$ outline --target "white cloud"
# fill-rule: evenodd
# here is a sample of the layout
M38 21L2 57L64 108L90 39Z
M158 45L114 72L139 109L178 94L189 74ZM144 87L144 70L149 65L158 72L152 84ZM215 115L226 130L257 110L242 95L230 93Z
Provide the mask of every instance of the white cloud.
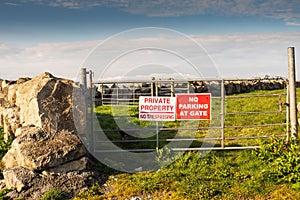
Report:
M20 6L20 4L19 3L5 2L4 1L4 5L15 6Z
M295 47L296 49L296 64L300 62L300 54L297 49L300 49L300 32L295 32L293 33L284 33L262 34L244 34L217 36L196 37L198 41L202 43L207 49L219 69L221 74L225 77L254 77L263 75L280 76L287 77L287 48L291 46ZM298 76L297 79L300 79L300 71Z
M12 5L12 6L25 4L30 3L47 5L55 7L63 7L73 9L77 9L93 7L102 6L113 6L121 8L123 7L127 7L127 4L128 6L130 0L100 0L102 1L96 0L87 0L89 1L81 0L50 0L52 1L46 0L10 0L10 2L4 2L5 5Z
M86 61L86 66L93 66L99 78L111 76L129 75L133 77L138 75L137 72L142 73L149 78L149 73L156 73L151 69L160 66L160 73L173 73L192 74L198 77L218 77L218 74L214 67L212 62L204 49L188 37L172 30L159 28L141 28L124 32L102 43L90 56ZM106 70L101 70L105 66ZM161 69L167 69L164 71Z
M0 78L11 79L16 79L19 77L27 76L32 77L42 73L48 71L58 76L69 78L74 78L77 74L82 63L90 51L94 48L98 41L94 41L92 42L64 43L50 43L40 44L32 46L26 47L21 46L19 47L9 46L4 44L0 44L0 65L1 71Z
M28 47L16 46L9 46L4 44L0 44L0 78L11 79L16 79L22 76L34 76L42 73L48 71L59 77L74 78L78 75L80 66L97 71L99 67L104 67L111 62L111 57L116 59L106 71L105 78L120 77L127 75L135 76L139 78L143 75L149 77L154 74L167 72L171 68L169 74L184 74L191 77L197 73L181 58L167 51L147 50L147 49L135 51L136 45L153 46L166 47L184 57L188 57L191 62L203 64L200 69L205 72L205 65L210 57L215 64L222 78L248 78L267 75L287 77L287 48L293 45L296 49L296 65L300 64L300 33L296 32L292 33L253 34L218 35L212 36L193 36L191 37L205 48L202 53L198 54L199 50L195 50L196 46L189 48L185 40L177 40L176 45L172 46L172 38L139 38L132 42L127 39L123 40L114 41L106 45L102 43L97 47L103 49L97 53L106 53L100 55L93 51L96 60L93 63L93 57L88 57L89 53L99 44L99 41L68 43L53 43L41 44ZM126 48L133 50L119 58L116 55L121 52L125 52ZM297 79L300 80L300 72L297 72ZM161 66L166 69L156 71ZM206 51L209 55L204 55ZM97 72L94 76L98 77Z
M300 19L297 21L288 21L287 20L286 25L291 26L300 26Z

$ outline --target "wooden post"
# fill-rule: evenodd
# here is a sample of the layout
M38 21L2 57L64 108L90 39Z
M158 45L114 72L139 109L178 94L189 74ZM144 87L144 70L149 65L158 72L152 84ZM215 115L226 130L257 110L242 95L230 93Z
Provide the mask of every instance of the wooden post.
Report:
M296 98L295 73L295 60L294 47L289 47L288 50L288 58L289 84L289 92L290 96L289 97L290 109L290 113L291 131L291 136L294 138L298 138L298 130L297 115L297 111L296 102L297 104Z

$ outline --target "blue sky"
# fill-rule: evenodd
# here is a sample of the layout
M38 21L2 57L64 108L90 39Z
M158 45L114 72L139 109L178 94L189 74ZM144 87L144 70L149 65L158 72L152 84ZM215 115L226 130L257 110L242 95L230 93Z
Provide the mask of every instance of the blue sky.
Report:
M300 2L296 0L269 0L265 1L257 0L192 0L188 1L178 0L157 0L153 1L141 0L104 0L100 1L92 0L88 1L76 0L17 0L7 1L0 1L0 78L14 79L20 76L35 76L45 71L49 71L58 76L73 78L77 75L78 68L85 63L85 59L97 45L113 35L133 28L156 27L171 29L187 35L200 43L218 68L222 77L229 78L237 77L239 78L261 76L268 74L276 76L286 76L286 50L288 46L295 46L298 60L298 55L297 47L300 48ZM118 49L118 45L111 48ZM269 49L263 51L263 47Z

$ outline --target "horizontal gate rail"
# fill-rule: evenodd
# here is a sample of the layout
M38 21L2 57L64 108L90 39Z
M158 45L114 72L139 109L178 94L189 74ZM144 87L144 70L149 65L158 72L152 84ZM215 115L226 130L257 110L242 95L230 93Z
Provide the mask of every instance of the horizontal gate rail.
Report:
M119 109L125 109L138 108L139 96L173 96L180 93L193 93L198 92L190 90L202 89L204 93L206 88L212 95L212 100L213 104L220 112L215 112L213 117L218 118L217 123L199 123L198 127L169 127L162 126L163 122L156 123L152 122L150 127L144 127L138 128L139 125L135 125L135 128L130 128L118 127L116 122L116 128L103 126L100 131L96 127L91 127L95 146L94 152L122 152L126 151L135 152L139 152L156 151L156 148L147 148L147 143L164 144L170 142L201 142L216 141L215 147L207 147L171 148L171 150L176 151L197 150L201 151L212 150L234 150L260 148L254 143L242 143L244 146L235 146L240 144L234 141L245 140L266 139L274 136L269 130L263 131L262 128L280 127L283 131L289 122L287 117L283 123L283 119L279 120L268 121L268 117L273 115L288 116L287 111L282 107L287 106L286 99L286 90L281 93L255 94L248 93L243 95L227 95L225 89L225 83L248 81L262 81L279 80L286 84L287 80L277 78L275 79L226 79L222 80L216 79L205 79L197 80L193 79L183 80L146 80L110 81L96 81L91 83L91 89L95 94L95 86L101 94L100 98L92 95L90 99L93 104L114 108L117 112ZM232 111L227 109L227 101L238 99L255 98L253 101L259 101L259 99L264 97L269 98L277 98L278 104L270 110L252 110L240 111L236 109ZM140 143L145 144L145 148L141 148L117 150L103 149L98 145L110 142L124 144ZM250 121L253 124L236 124L232 123L227 119L238 115L242 117L262 116L266 115L267 119L261 124ZM136 118L135 116L125 115L102 114L101 113L95 113L93 120L102 121L105 125L105 120L109 120L115 123L115 120L128 121ZM152 138L138 139L134 137L122 139L119 132L121 130L125 132L157 131L157 138L153 134ZM194 132L199 135L193 137L165 138L166 136L174 134L180 131ZM100 134L106 134L112 136L113 139L107 141L96 138ZM214 134L209 137L204 137L210 130ZM285 134L277 134L276 137L283 137L288 136ZM243 131L249 131L248 135L244 135ZM250 132L260 130L260 133ZM207 83L206 87L200 83ZM195 82L200 85L194 86ZM90 107L95 107L91 103Z
M220 150L239 150L252 149L256 149L261 147L259 146L247 146L243 147L209 147L191 148L193 147L187 148L170 148L170 150L175 152L190 151L203 151ZM95 150L95 152L100 153L116 153L133 152L153 152L157 150L158 149L127 149L125 150Z
M282 113L286 113L286 111L265 111L263 112L226 112L226 115L241 115L256 114L267 114Z
M157 141L162 142L173 142L190 141L199 141L206 140L204 141L217 140L222 140L221 136L217 138L187 138L169 139L160 139ZM241 140L248 139L269 138L274 137L272 136L241 136L239 137L234 137L226 138L226 140ZM147 142L155 142L158 140L154 139L139 140L135 140L129 139L131 140L115 140L112 142L117 143L130 143ZM111 141L96 141L96 143L111 143ZM278 137L284 137L287 135L285 134L279 134L274 136Z
M239 150L252 149L256 149L261 147L259 146L240 146L242 147L237 146L235 147L208 147L192 148L194 147L186 148L172 148L172 151L203 151L220 150Z
M196 128L159 128L158 130L160 131L173 131L190 130L195 130L193 131L202 130L216 129L220 129L223 127L200 127ZM115 132L119 131L119 129L105 129L105 132ZM143 128L143 130L147 130L151 131L152 129L152 131L157 130L156 128L154 127L152 128ZM127 131L134 131L137 129L121 129L126 132ZM103 130L94 130L94 132L99 133L103 132Z
M226 98L242 98L257 97L265 97L263 96L268 97L280 96L279 97L287 94L282 93L284 94L260 94L252 95L238 96L226 96Z
M285 123L278 123L276 124L263 124L251 125L235 126L225 126L225 128L248 128L263 127L267 127L278 126L282 126L287 124Z

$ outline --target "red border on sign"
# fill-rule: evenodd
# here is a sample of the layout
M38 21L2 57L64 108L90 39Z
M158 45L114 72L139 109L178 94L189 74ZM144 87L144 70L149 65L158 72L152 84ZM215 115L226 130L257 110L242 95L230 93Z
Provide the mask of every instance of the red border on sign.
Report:
M179 120L211 120L211 94L209 93L194 93L192 94L176 94L176 119Z

